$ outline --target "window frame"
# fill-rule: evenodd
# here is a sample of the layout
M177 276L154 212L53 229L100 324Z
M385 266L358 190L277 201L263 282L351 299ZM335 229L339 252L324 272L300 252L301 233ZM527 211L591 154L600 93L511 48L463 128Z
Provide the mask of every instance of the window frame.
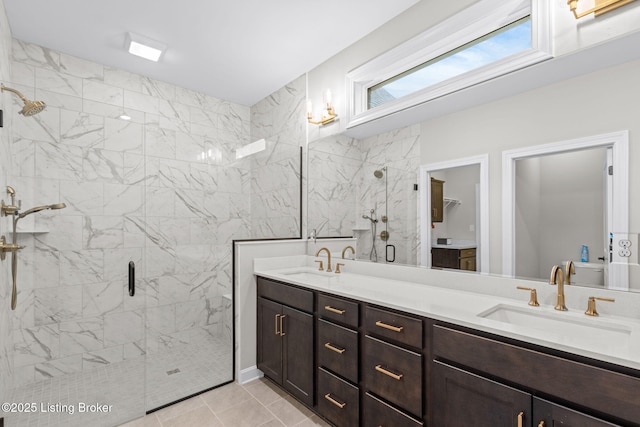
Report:
M482 0L393 49L377 57L348 73L346 78L349 104L347 108L347 129L412 107L474 85L552 58L552 41L550 31L550 7L546 0ZM529 15L531 16L531 29L532 33L531 48L457 76L372 108L368 109L368 93L370 88L428 61L447 53Z

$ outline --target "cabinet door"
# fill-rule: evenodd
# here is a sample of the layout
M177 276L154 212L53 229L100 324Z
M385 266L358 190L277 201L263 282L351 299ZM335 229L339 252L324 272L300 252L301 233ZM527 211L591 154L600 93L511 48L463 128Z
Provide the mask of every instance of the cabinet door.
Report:
M432 368L432 421L431 425L441 427L500 427L531 426L532 422L531 413L532 398L530 394L523 392L437 361L434 361Z
M282 338L280 335L280 325L282 313L282 305L260 297L258 300L258 335L257 366L267 376L282 385L283 376L282 355Z
M431 177L431 200L432 222L443 222L443 212L444 204L443 187L444 181L438 180Z
M609 423L570 409L538 398L534 398L533 405L533 411L534 415L533 419L535 427L621 427L617 424Z
M459 250L455 249L435 248L431 248L432 256L432 267L443 268L460 269L459 260Z
M283 386L304 403L310 406L314 404L314 334L313 315L285 306L283 306L282 338L284 356L283 361Z

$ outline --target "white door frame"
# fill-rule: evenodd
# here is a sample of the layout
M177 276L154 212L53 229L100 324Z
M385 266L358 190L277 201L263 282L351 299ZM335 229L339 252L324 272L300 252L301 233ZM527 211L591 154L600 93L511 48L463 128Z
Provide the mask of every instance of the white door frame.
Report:
M629 144L628 130L546 144L504 151L502 158L502 245L503 249L502 256L503 275L514 278L515 270L515 164L517 160L545 155L562 153L600 147L612 147L614 169L613 200L615 201L611 215L613 231L617 233L628 233L629 221ZM609 285L621 290L628 289L628 269L626 265L620 264L609 264Z
M488 275L490 266L489 229L489 155L485 154L465 158L428 164L420 166L420 200L419 204L421 245L419 265L431 268L431 188L430 181L432 172L464 166L479 165L480 169L479 175L480 195L478 202L479 206L479 223L475 234L480 236L477 243L478 271Z

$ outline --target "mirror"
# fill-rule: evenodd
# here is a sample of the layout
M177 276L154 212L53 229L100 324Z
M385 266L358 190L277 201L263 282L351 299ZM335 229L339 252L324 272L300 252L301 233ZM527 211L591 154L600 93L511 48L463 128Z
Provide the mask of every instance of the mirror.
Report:
M433 171L436 179L439 171L446 173L473 163L488 162L488 156L479 156L419 166L419 128L413 126L361 140L343 135L334 135L310 142L308 148L308 231L316 229L318 237L336 237L353 236L358 238L357 259L369 262L372 247L370 221L362 217L374 209L377 220L375 244L378 262L387 262L393 255L387 251L387 245L395 246L395 264L431 266L431 254L420 250L424 243L439 237L451 237L435 234L425 237L430 227L420 227L420 209L430 209L428 205L420 206L420 200L431 199L422 193L427 187L427 172ZM559 155L555 163L542 168L560 169L569 164L577 166L587 164L575 156L577 151L594 149L593 153L606 151L605 145L612 146L612 159L625 159L624 149L615 148L619 139L622 147L627 137L626 132L569 141L563 148L557 144L535 145L521 149L499 152L513 164L512 170L503 165L503 176L516 176L519 161L524 169L529 164L523 160L553 156L548 147L555 145ZM479 250L476 270L496 274L532 278L547 282L547 266L531 265L535 274L514 266L516 262L522 265L530 257L515 248L527 240L520 242L522 233L534 234L529 230L516 228L516 220L512 224L504 212L505 221L494 224L494 229L514 230L512 234L502 231L502 236L514 236L502 242L502 270L496 271L490 270L489 255L494 248L499 242L489 242L489 233L480 234L479 241L489 248L485 251ZM555 263L567 260L580 261L582 244L588 245L590 263L602 256L603 239L588 237L567 244L573 252L569 255L554 257ZM610 283L628 282L630 291L639 291L633 287L636 264L632 262L632 269L620 263L613 263L613 274L617 274L623 279L615 279ZM624 202L622 195L615 196L617 209L609 217L625 224L628 220L628 200ZM517 189L515 177L511 187L507 181L502 182L503 194L512 194L515 200L519 193L521 201L527 201L527 189ZM569 200L560 193L554 196L539 194L549 200L545 204L561 205ZM485 180L488 196L488 165L478 179ZM586 285L580 275L579 269L574 278L574 284ZM501 182L490 183L499 199ZM486 200L484 219L487 229L489 222L489 208ZM389 241L380 240L380 232L386 229L389 233ZM382 178L377 178L373 172L387 166ZM604 165L598 160L597 173L601 178ZM589 199L595 204L601 197L592 194ZM612 226L615 237L623 229ZM446 230L441 224L436 224L435 231ZM590 178L578 180L596 182L593 173ZM386 214L389 222L384 224L381 217ZM503 200L503 211L511 205ZM518 251L523 259L516 261ZM419 182L419 192L413 188ZM604 207L604 200L600 200L600 207ZM604 219L604 209L599 216Z

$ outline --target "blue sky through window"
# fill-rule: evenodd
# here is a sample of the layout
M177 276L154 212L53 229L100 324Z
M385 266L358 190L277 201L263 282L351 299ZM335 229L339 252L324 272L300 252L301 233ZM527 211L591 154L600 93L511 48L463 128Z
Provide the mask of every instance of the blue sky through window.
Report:
M415 92L445 80L492 63L527 49L531 48L531 18L527 17L508 26L491 33L484 37L466 44L455 50L412 69L400 75L379 84L369 89L369 109L373 107Z

